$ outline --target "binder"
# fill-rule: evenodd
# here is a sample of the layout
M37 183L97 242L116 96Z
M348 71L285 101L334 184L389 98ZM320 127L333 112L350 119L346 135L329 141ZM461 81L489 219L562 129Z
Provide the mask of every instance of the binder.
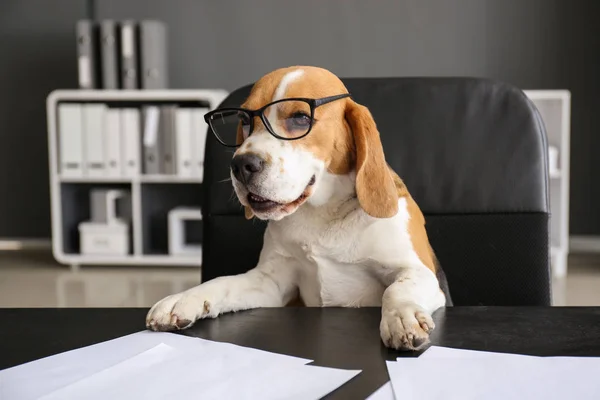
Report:
M171 175L176 173L175 122L175 114L177 107L172 105L161 106L159 141L159 146L161 146L160 152L162 156L161 158L160 169L161 173Z
M99 88L98 59L99 58L98 29L92 20L79 20L76 24L77 52L78 52L78 76L80 89L92 89Z
M117 36L117 23L112 20L103 20L100 24L100 37L101 59L101 67L102 85L104 89L119 89L119 78L120 74L119 69L119 51L118 47L119 42Z
M123 176L122 166L123 164L121 150L121 126L120 122L121 114L119 109L113 108L107 108L105 115L104 131L105 143L105 152L106 176L111 177L119 177Z
M83 144L82 129L83 125L82 116L82 106L78 104L58 104L59 160L59 171L62 177L83 177Z
M141 88L146 89L163 89L168 87L167 54L167 31L164 23L157 21L145 20L140 22L139 32L140 52L140 72Z
M121 80L123 89L135 89L139 88L138 66L139 62L138 57L138 37L137 26L135 21L128 20L121 23L120 32L121 68Z
M104 136L104 117L106 106L103 104L83 104L83 126L82 133L84 136L83 142L84 146L84 175L90 177L101 177L105 176Z
M144 130L143 141L143 155L144 159L143 164L143 169L144 173L149 175L160 174L160 160L161 156L160 152L159 139L160 110L158 106L144 106L143 109Z
M180 108L176 110L175 132L176 162L176 172L179 177L192 177L192 110L189 108Z
M123 159L124 163L123 168L123 175L126 177L135 177L139 175L140 169L140 111L136 108L123 108L121 111L121 131L123 155Z
M195 108L192 112L192 156L193 162L192 175L203 180L204 168L205 145L208 127L204 119L204 115L209 112L209 108Z

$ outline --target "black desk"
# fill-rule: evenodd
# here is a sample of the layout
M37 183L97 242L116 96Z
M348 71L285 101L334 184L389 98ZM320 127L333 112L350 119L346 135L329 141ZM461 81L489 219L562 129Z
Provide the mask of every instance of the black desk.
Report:
M379 336L380 309L353 309L283 308L254 310L221 316L214 320L201 321L184 334L313 359L317 365L364 370L358 376L328 397L342 399L364 399L388 380L384 359L392 360L402 353L390 351L382 346ZM434 316L437 326L432 337L433 344L452 347L547 356L553 355L600 356L600 308L536 308L458 307L439 311ZM0 309L0 369L72 349L111 339L144 329L145 309ZM415 356L417 352L404 355Z

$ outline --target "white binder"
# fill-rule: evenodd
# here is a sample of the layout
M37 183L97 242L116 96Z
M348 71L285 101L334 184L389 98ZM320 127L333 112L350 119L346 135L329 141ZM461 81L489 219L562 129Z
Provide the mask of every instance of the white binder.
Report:
M65 178L79 177L83 177L83 146L82 129L83 125L82 116L82 106L79 104L58 104L58 125L59 157L59 173Z
M178 108L176 112L175 131L176 163L176 174L181 177L192 177L192 166L193 162L192 153L192 109L188 108Z
M135 177L139 175L140 171L140 135L140 111L136 108L125 108L121 110L121 131L123 151L123 158L124 162L123 171L125 177Z
M123 176L122 166L123 164L123 156L121 150L121 133L120 110L115 108L107 108L105 115L104 131L105 147L106 176L111 177L119 177Z
M84 139L83 141L85 150L84 155L85 164L84 169L84 175L91 177L101 177L105 176L104 135L104 116L106 108L105 104L85 104L83 107L83 131Z
M203 179L204 163L205 146L208 126L204 119L204 115L210 110L207 108L195 108L192 112L192 155L193 161L192 176Z

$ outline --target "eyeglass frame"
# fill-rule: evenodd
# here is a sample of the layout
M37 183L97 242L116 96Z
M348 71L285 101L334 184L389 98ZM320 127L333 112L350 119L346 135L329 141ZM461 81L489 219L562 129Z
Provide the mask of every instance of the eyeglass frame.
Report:
M229 107L216 109L209 112L204 115L205 121L208 125L219 143L227 147L239 147L242 143L233 145L227 144L221 139L211 123L211 117L220 112L227 111L245 112L250 118L248 138L254 130L254 120L258 115L269 133L278 139L291 141L300 139L306 137L312 130L314 123L314 119L315 109L323 105L345 98L352 97L347 93L315 99L311 98L285 98L269 103L258 109L252 110L241 108ZM288 101L301 101L307 103L310 107L310 119L311 121L309 129L303 135L296 137L284 137L275 133L270 123L264 113L267 108L279 103Z

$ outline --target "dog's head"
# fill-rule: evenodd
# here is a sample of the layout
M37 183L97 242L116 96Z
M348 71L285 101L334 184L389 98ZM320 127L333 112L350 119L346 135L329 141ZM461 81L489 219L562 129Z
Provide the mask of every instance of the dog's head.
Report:
M381 218L394 216L397 211L398 197L393 176L386 163L378 131L371 115L367 108L356 103L350 98L344 85L334 74L321 68L300 66L276 70L263 77L254 85L249 96L241 107L252 112L238 111L235 130L238 147L231 162L231 176L235 191L249 218L254 215L260 219L279 220L293 213L304 204L323 205L335 194L328 177L332 175L345 175L354 180L356 195L362 208L371 216Z

